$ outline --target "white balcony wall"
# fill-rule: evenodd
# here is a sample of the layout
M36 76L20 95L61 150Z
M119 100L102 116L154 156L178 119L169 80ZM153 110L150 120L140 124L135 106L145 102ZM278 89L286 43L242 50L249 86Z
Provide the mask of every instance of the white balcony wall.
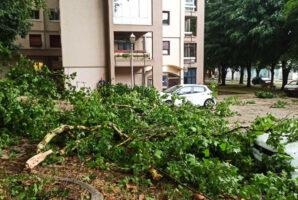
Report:
M116 24L137 25L152 25L152 0L114 0L114 4L113 23Z

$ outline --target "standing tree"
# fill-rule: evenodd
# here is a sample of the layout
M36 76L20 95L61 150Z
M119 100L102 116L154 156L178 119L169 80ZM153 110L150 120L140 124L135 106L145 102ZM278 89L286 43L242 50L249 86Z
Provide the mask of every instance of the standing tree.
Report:
M232 62L235 49L233 46L232 41L227 35L229 29L230 23L230 16L234 10L234 5L235 0L229 0L225 1L219 0L207 0L206 5L205 42L205 52L207 60L207 63L212 63L213 66L218 67L220 73L220 77L222 85L225 85L226 76L227 72L227 68L232 65Z
M0 3L0 42L3 48L14 49L13 43L18 35L23 37L29 32L31 25L30 21L29 21L32 11L40 8L41 7L45 7L45 3L44 0L1 0Z

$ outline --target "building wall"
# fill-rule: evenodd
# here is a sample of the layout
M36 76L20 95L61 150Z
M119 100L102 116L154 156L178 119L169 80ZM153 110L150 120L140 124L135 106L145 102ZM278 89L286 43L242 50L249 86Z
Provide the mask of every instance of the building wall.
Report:
M152 41L152 58L149 63L148 63L142 67L152 66L153 82L154 87L158 90L162 90L162 19L162 1L158 0L152 0L152 23L149 25L137 25L133 23L127 24L121 24L113 23L114 19L113 15L114 11L114 7L113 0L108 0L108 11L109 21L108 25L109 33L109 39L108 37L109 43L108 45L109 49L109 61L108 59L109 67L109 79L112 84L115 84L117 81L117 74L116 72L118 67L116 67L114 53L115 52L114 45L114 33L120 32L137 33L151 33ZM129 65L127 63L127 68Z
M59 35L60 33L60 21L51 21L49 18L49 13L45 11L42 9L40 9L39 14L40 15L40 19L36 20L37 19L31 19L30 21L32 24L31 30L30 30L29 34L41 34L42 38L42 47L30 47L29 40L29 36L28 34L25 38L17 37L17 38L15 42L16 45L20 45L21 49L42 49L51 48L50 45L50 41L49 36L52 35ZM59 0L46 0L47 7L50 11L50 9L55 9L59 10Z
M163 64L164 66L169 65L179 66L183 69L183 61L183 55L184 25L184 0L163 0L163 11L169 11L170 13L170 24L168 25L163 25L163 41L170 41L170 55L163 55Z
M197 0L197 42L197 56L198 60L197 73L197 83L199 84L203 84L204 80L204 38L205 20L205 1L201 0Z
M76 0L64 0L60 1L61 21L61 33L63 62L63 66L66 70L65 73L77 72L78 76L76 81L81 82L86 82L85 85L94 89L99 80L103 77L106 81L107 51L105 42L108 38L105 34L106 27L105 26L105 20L107 20L104 13L104 0L90 0L86 1Z

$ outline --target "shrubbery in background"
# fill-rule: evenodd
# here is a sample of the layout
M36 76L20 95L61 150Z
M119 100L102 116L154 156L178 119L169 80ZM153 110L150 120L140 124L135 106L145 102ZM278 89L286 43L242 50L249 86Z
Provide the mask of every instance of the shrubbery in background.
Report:
M256 91L255 94L256 97L261 98L265 98L263 99L270 98L275 98L276 96L276 95L269 91Z

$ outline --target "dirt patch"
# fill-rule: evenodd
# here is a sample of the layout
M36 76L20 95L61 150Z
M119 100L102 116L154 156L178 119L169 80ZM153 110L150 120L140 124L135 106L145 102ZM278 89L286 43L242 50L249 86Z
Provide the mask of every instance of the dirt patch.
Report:
M280 119L287 118L294 118L292 117L298 118L298 98L283 98L263 99L257 98L252 94L238 94L239 101L244 102L255 102L255 104L235 105L230 106L231 110L238 113L237 115L228 118L226 119L232 123L237 122L244 126L248 126L255 120L257 116L264 117L269 113L276 117ZM288 103L284 108L272 108L272 105L279 101L283 101ZM228 97L234 96L236 95L220 95L218 99L219 102L223 100Z
M1 196L1 189L5 191L5 200L15 199L15 197L10 196L10 191L6 191L5 188L1 188L1 181L9 177L13 177L19 175L27 175L31 174L39 178L37 179L51 180L49 183L44 186L44 191L53 191L53 189L58 187L62 191L67 192L67 197L63 198L64 199L74 200L81 199L90 199L90 195L86 189L81 187L78 185L50 179L53 177L58 177L69 178L79 180L89 184L95 188L104 195L104 199L108 200L129 199L139 199L143 200L147 197L154 197L154 199L167 199L168 192L165 186L168 181L158 182L152 182L152 185L137 184L128 179L134 176L131 173L127 173L120 172L110 169L91 168L87 166L89 158L84 161L75 156L71 157L65 157L65 161L62 164L48 165L43 166L43 162L31 171L25 170L25 161L35 154L36 150L36 144L29 143L29 141L24 139L20 144L10 147L4 151L5 156L0 156L0 198ZM22 186L27 186L35 182L25 181L18 183ZM149 178L148 174L142 174L142 178ZM177 186L169 184L171 188ZM180 192L177 188L178 195L175 196L179 196ZM15 152L13 157L11 156L12 152ZM134 177L136 180L141 177ZM49 199L58 199L54 197Z

